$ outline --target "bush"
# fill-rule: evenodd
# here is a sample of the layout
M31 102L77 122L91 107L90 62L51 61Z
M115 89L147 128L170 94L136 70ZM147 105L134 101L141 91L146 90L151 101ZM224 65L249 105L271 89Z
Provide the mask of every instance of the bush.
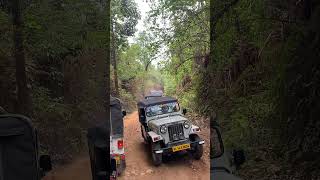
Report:
M80 125L77 113L78 114L81 113L81 110L72 106L63 103L62 99L52 98L51 99L49 90L41 87L36 87L34 90L33 99L34 113L35 111L34 123L38 130L40 143L47 149L41 149L42 151L46 151L52 156L53 160L60 162L66 160L70 160L72 156L71 155L79 152L84 145L85 131Z

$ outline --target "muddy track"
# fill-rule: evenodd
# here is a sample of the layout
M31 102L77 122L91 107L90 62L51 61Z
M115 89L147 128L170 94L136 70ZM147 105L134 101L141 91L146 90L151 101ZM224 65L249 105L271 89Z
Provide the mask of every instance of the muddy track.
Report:
M202 128L201 137L205 139L206 143L204 147L204 154L201 160L195 160L191 158L187 153L179 154L168 159L160 166L158 167L153 166L149 150L147 146L143 141L140 130L140 125L138 119L138 115L136 111L126 117L124 121L125 127L125 137L124 141L125 143L126 161L127 167L124 173L120 176L119 180L172 180L182 179L185 180L209 180L209 172L210 167L209 156L209 147L208 140L210 136L209 129Z

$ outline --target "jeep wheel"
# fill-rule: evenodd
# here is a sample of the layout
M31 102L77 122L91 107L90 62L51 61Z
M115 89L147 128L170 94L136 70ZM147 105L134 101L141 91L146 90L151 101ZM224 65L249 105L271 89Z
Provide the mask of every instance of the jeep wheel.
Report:
M198 160L202 157L203 153L203 145L201 145L197 143L198 144L195 144L194 148L191 152L192 155L194 159ZM197 135L196 135L190 140L195 141L199 141L201 140L199 136Z
M150 142L151 144L151 150L153 163L156 167L157 166L161 165L162 161L162 153L155 153L155 150L159 150L161 148L160 143L156 142L157 143Z

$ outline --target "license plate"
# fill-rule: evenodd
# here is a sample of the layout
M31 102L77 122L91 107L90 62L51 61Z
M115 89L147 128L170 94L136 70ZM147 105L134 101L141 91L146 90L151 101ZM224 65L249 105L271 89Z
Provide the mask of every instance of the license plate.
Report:
M173 152L179 151L187 149L190 149L190 144L184 144L180 145L172 147Z
M117 166L118 165L120 164L120 156L116 156L114 157L116 161Z

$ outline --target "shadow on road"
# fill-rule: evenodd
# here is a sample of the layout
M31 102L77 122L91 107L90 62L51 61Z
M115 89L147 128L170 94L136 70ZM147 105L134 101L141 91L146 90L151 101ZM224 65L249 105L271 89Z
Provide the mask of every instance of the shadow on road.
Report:
M193 157L186 151L181 151L183 152L178 152L173 154L165 155L163 157L163 164L170 167L171 166L188 166L192 163L193 159ZM139 149L146 154L146 162L147 162L149 166L154 166L152 161L151 148L149 145L143 142L142 141L139 145Z

